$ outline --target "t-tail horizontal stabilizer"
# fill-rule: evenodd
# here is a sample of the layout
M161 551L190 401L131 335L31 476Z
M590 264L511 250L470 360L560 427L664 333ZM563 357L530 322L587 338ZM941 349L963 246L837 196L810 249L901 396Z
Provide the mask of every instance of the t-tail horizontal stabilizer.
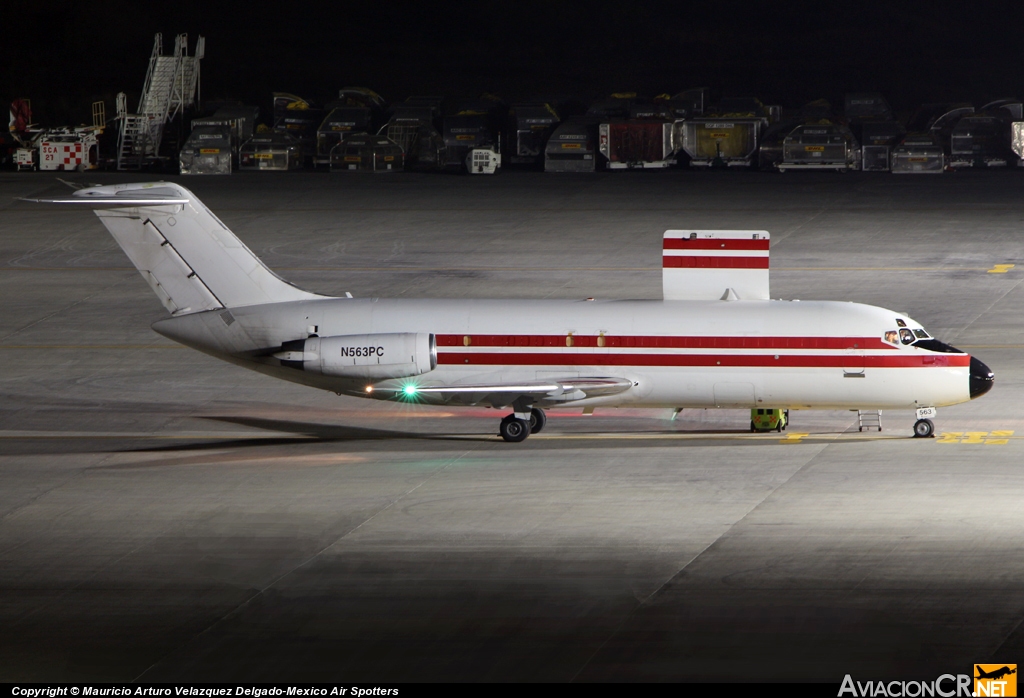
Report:
M767 231L685 230L668 230L663 235L663 294L665 300L769 300L769 252L770 236Z
M174 183L156 182L91 187L75 191L70 197L55 199L28 199L35 202L86 205L92 208L173 316L213 309L322 298L287 283L268 268L188 189Z

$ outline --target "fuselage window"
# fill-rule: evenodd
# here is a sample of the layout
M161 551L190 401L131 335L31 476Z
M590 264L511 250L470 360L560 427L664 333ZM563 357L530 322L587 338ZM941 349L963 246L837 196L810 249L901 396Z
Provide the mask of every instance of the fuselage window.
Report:
M908 329L904 328L900 330L900 338L903 344L912 344L915 340L914 334Z
M893 344L897 344L899 340L898 339L898 330L890 330L885 332L884 337L884 341Z

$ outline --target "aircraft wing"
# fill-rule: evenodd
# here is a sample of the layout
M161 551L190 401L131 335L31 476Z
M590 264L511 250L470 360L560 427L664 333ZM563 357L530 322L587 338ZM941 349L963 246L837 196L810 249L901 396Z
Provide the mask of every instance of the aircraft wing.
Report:
M379 388L375 390L392 390L397 396L403 395L410 400L420 399L424 402L446 404L475 405L488 405L501 408L511 404L521 398L532 398L534 404L545 406L559 405L584 399L621 393L633 386L633 382L628 379L609 377L593 377L546 381L500 384L475 384L444 386L416 386L412 384L400 387Z

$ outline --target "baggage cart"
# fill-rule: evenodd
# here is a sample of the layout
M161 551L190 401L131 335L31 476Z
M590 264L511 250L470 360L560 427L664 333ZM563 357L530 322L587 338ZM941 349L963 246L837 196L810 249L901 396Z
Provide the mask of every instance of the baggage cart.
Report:
M682 148L690 158L690 165L696 167L725 166L737 166L746 167L752 165L756 156L761 133L767 125L767 119L758 117L738 117L734 118L700 117L681 122L676 127L681 143Z
M632 120L599 124L598 130L598 142L599 152L605 157L607 169L631 169L635 168L658 169L666 168L676 163L675 129L677 122L658 120Z
M301 141L289 133L275 132L256 134L240 146L239 159L239 170L274 171L286 171L302 169L303 164L303 145Z
M861 125L861 162L863 171L889 171L892 150L900 141L903 135L903 128L897 121L874 121L866 122Z
M782 172L792 169L826 169L845 171L856 168L856 145L851 131L833 123L819 123L817 124L802 124L791 131L783 140L783 160L777 164L777 169Z
M941 174L945 168L945 154L934 135L927 133L920 133L907 135L901 144L893 150L891 158L891 170L893 174L924 173Z
M1011 148L1017 159L1017 166L1024 166L1024 121L1015 121L1011 123Z
M892 110L883 96L879 93L850 93L845 95L844 102L844 116L851 124L863 121L892 121Z
M255 106L239 105L235 106L224 106L217 109L212 116L203 117L192 120L191 126L193 130L202 126L225 127L229 129L230 143L230 149L237 165L238 152L240 145L252 137L256 130L256 123L259 117L259 108Z
M461 170L474 174L494 174L498 170L489 168L478 171L474 169L473 150L491 150L495 155L500 167L500 139L492 125L490 115L483 112L464 112L455 115L443 117L442 135L445 148L443 165L446 169Z
M437 109L430 104L418 106L403 104L398 106L389 122L380 130L379 135L384 135L399 145L403 150L406 168L413 170L438 170L444 161L445 146L440 133L436 127Z
M334 145L330 152L330 171L363 172L397 172L404 169L404 153L399 145L385 136L380 135L354 134Z
M367 107L358 106L354 107L348 106L333 109L324 119L317 130L314 165L330 164L332 159L332 150L350 135L358 133L364 134L368 132L371 124L371 110Z
M983 114L968 114L959 119L952 130L950 138L950 155L948 165L953 168L1006 166L1012 157L1010 120Z
M588 119L581 117L568 119L557 126L548 140L545 149L544 172L594 172L596 168L596 126Z
M509 128L509 163L514 164L539 164L543 161L545 144L560 121L559 114L548 104L523 104L513 105L510 111Z
M273 93L274 115L273 130L282 133L287 133L298 139L309 152L313 152L316 144L316 129L323 119L323 110L315 107L308 101L288 93Z
M229 125L217 126L207 125L193 128L192 132L179 153L179 166L181 175L232 174L234 154L233 154L231 129Z

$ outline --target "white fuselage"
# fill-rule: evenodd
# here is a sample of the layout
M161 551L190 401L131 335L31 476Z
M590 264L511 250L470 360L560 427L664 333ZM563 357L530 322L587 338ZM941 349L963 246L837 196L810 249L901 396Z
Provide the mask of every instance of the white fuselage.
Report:
M886 332L897 330L899 321L912 331L921 325L887 309L845 302L756 301L577 301L382 299L325 299L248 306L185 315L156 323L153 329L186 345L273 376L340 393L379 398L395 396L395 391L367 390L368 383L291 369L270 355L283 344L315 334L323 337L423 331L437 337L437 366L433 370L400 382L424 387L608 377L629 379L634 386L620 393L574 401L572 406L888 409L951 405L969 400L969 355L940 353L885 340ZM423 399L427 402L447 402L451 399Z

